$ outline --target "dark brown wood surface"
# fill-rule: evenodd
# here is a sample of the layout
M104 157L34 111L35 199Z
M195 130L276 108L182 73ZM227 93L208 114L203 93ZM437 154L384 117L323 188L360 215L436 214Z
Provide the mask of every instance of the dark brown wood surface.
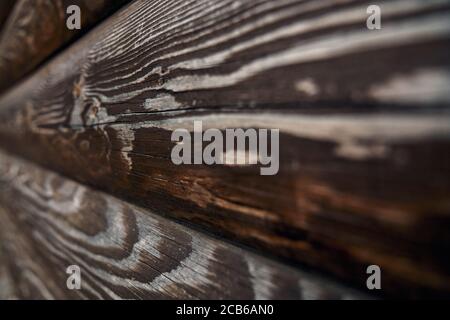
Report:
M0 14L8 11L10 2L15 2L14 9L8 18L7 23L0 31L0 91L7 89L48 58L53 53L101 20L109 15L121 5L127 2L126 0L28 0L6 1L2 0L0 7ZM66 10L69 5L79 5L81 13L81 30L69 30L66 26L67 15Z
M136 1L96 29L0 100L0 142L5 148L79 181L101 189L153 211L297 263L306 263L365 288L367 265L378 264L383 271L383 294L410 297L450 295L450 265L447 257L450 247L450 136L449 91L450 1L379 1L383 14L381 30L371 31L366 28L366 9L372 1L258 1L226 1ZM172 131L177 128L192 128L193 120L202 120L205 128L280 128L280 172L275 176L259 176L259 166L238 166L174 165L170 159Z
M344 287L328 279L305 270L295 269L270 260L189 229L107 195L93 190L21 160L0 152L0 298L45 299L89 298L94 299L162 299L357 299L367 299L369 296ZM69 290L66 285L68 275L65 270L71 265L78 265L81 270L81 290Z
M0 36L1 34L1 29L3 26L3 25L7 19L13 8L16 1L14 0L2 0L4 1L0 1Z

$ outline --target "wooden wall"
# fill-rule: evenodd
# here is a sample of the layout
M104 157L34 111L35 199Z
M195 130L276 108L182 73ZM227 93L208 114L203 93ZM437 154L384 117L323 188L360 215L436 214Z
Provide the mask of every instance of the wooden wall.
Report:
M2 152L0 156L0 217L2 221L0 228L1 251L4 273L0 273L0 282L8 283L8 292L0 291L0 295L7 293L8 297L65 299L69 298L112 299L124 298L133 299L351 299L368 297L322 276L301 269L289 267L172 222L155 214L79 184ZM69 290L66 285L66 267L77 264L82 270L82 290Z
M114 15L0 98L0 142L3 148L86 185L141 207L132 222L152 235L155 215L183 223L188 227L240 244L295 267L309 266L366 292L366 266L374 264L381 266L383 283L381 295L388 297L448 297L450 292L450 265L446 254L450 248L450 129L449 96L450 1L377 1L382 9L382 30L366 29L367 8L373 1L335 0L297 1L293 0L211 1L141 1L137 0ZM173 165L169 156L172 148L171 134L177 127L192 130L193 120L203 120L203 128L280 128L280 172L274 176L260 176L258 166ZM65 260L71 253L57 258L55 247L70 248L74 257L92 269L93 292L102 292L105 279L122 267L113 260L134 255L130 249L97 248L86 235L69 238L70 228L56 222L53 226L34 226L43 237L57 237L54 244L43 242L38 246L52 258ZM93 215L74 213L76 228L94 228L85 232L92 237L118 214L104 209ZM2 212L20 231L23 227L13 220L16 209L7 207ZM184 297L206 297L207 292L197 289ZM131 268L146 278L149 272L136 265ZM30 205L19 209L31 218ZM108 255L111 249L112 261L97 255ZM170 235L171 221L164 233ZM52 214L63 214L61 208ZM179 290L172 297L181 297ZM97 200L89 197L96 207Z

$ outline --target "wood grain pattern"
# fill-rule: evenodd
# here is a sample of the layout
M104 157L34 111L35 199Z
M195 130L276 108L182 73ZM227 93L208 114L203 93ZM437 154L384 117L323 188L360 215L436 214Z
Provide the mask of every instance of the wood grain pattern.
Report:
M341 286L332 281L303 270L299 270L280 264L191 230L112 197L85 187L65 178L8 155L0 153L0 215L1 221L0 298L52 299L72 298L141 299L147 298L222 299L343 299L368 298L369 296ZM82 290L68 290L66 286L66 267L74 264L81 266Z
M48 58L49 56L75 38L81 33L85 32L96 23L110 14L127 0L18 0L11 15L1 34L0 43L0 91L4 91L31 71ZM67 15L66 10L69 5L79 5L81 12L81 30L69 30L66 26ZM2 0L2 7L8 8L9 1Z
M335 274L360 286L365 286L367 264L377 264L383 269L383 294L407 297L448 296L450 292L450 267L446 252L450 249L450 166L449 62L450 1L379 1L383 14L382 31L371 31L366 28L366 8L372 1L333 0L301 1L290 0L272 1L206 1L135 1L0 100L0 141L4 147L79 181L99 188L154 211L290 260L307 264ZM175 166L170 159L170 134L176 128L191 128L193 120L203 120L204 128L280 128L280 173L275 176L260 176L258 166Z

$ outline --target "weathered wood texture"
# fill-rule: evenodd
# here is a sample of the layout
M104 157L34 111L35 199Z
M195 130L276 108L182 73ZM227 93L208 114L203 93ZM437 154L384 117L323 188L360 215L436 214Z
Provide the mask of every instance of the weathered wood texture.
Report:
M53 53L81 33L86 31L101 19L109 15L128 0L17 0L13 11L0 35L0 91L5 90L28 73L33 70ZM67 15L66 10L69 5L78 5L81 10L81 30L69 30L66 26ZM9 1L2 0L0 6L6 8L0 12L7 11Z
M112 197L88 188L31 164L0 152L0 231L0 298L124 298L255 299L351 299L368 297L316 275L280 264L188 229ZM66 268L70 265L77 265L81 267L82 290L68 290L66 284L67 277Z
M136 1L73 46L0 101L1 126L0 141L6 148L77 180L102 189L152 210L288 259L325 270L365 287L367 265L378 264L383 272L383 294L404 296L448 296L450 292L450 266L447 254L450 248L450 131L449 96L450 1L377 1L382 9L382 30L371 31L366 28L366 8L373 1L301 0L218 1ZM192 120L203 120L203 128L280 128L280 172L275 176L259 176L259 166L235 166L175 165L170 161L171 133L175 128L192 128Z

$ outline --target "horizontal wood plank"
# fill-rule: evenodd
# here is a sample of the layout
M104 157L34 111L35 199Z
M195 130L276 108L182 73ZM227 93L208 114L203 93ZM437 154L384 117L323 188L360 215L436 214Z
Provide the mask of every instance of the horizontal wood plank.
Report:
M114 299L124 298L133 299L201 299L343 299L370 298L366 294L338 285L333 281L308 271L295 269L270 260L189 229L100 192L88 188L31 164L2 153L0 155L0 294L0 298L45 299L89 298ZM81 290L69 290L66 285L67 276L66 267L77 264L81 270Z
M367 265L378 264L383 271L383 292L388 295L413 296L447 296L450 292L450 270L446 253L450 248L450 166L449 59L450 1L379 1L383 13L382 30L371 31L366 28L367 8L371 1L224 0L220 1L136 1L73 46L0 100L0 141L5 148L82 182L109 192L153 211L289 260L314 266L365 287ZM280 170L277 176L260 176L258 166L238 166L174 165L170 159L172 131L177 128L192 129L193 120L202 120L205 128L280 128Z

